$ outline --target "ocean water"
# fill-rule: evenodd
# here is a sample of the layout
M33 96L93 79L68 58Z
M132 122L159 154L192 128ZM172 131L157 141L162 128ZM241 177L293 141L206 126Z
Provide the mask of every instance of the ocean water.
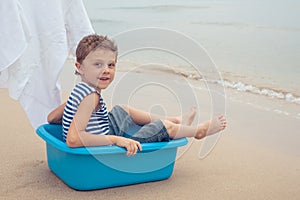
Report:
M202 46L213 61L222 76L223 80L216 80L216 84L222 84L226 87L237 91L259 95L293 104L300 106L300 5L300 1L296 0L206 0L167 0L161 1L131 0L125 1L117 0L107 1L85 0L85 5L95 31L99 34L114 36L126 31L146 27L157 27L177 32L186 36ZM175 73L195 80L201 79L201 75L185 60L165 52L149 50L146 49L121 57L119 67L126 69L149 63L157 63L173 67L168 73ZM162 37L162 42L168 39ZM129 43L137 42L133 39ZM179 41L172 41L178 44Z

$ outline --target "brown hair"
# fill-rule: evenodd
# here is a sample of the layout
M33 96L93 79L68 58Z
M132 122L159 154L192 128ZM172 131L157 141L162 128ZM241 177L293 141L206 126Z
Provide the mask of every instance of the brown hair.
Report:
M106 36L102 36L95 34L91 34L93 35L88 35L82 38L77 47L76 52L76 61L82 64L83 61L90 52L96 50L97 48L101 48L110 50L114 52L116 52L116 56L117 58L118 50L116 43L110 39Z

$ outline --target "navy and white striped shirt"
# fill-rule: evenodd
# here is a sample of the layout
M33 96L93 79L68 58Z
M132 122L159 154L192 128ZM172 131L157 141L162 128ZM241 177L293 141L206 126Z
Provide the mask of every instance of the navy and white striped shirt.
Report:
M83 82L79 82L75 87L71 93L69 99L68 99L64 110L62 122L63 130L63 140L66 141L67 134L71 123L74 116L77 111L79 105L83 99L87 96L92 93L97 92L97 90L87 84ZM100 97L100 109L92 113L89 121L86 128L86 132L94 134L107 134L109 131L109 126L108 115L106 105L103 100L101 96Z

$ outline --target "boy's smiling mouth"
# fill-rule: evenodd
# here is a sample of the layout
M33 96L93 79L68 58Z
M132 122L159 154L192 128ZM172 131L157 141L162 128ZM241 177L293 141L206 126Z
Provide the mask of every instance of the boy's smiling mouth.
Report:
M101 78L97 78L102 81L106 81L110 79L109 77L99 77Z

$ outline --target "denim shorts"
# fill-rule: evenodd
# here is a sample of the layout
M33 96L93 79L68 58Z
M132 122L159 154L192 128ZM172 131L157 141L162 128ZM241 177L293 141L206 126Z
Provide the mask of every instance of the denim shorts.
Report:
M108 113L109 123L110 132L107 134L112 135L120 136L132 139L140 142L143 143L155 142L170 141L170 139L169 134L168 134L166 129L161 120L156 120L148 124L141 126L137 125L125 110L121 107L117 105L118 106L114 106L112 110Z

